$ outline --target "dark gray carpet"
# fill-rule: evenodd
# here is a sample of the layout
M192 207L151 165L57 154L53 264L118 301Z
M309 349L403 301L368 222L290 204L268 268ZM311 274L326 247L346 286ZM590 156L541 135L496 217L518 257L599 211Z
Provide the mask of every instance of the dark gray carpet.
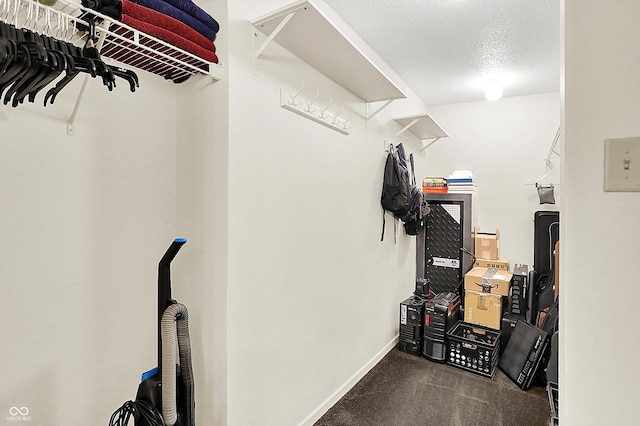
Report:
M541 385L533 386L526 391L520 390L499 368L493 380L472 373L402 352L396 347L390 352L318 421L314 426L378 426L522 426L548 426L550 421L550 407L545 387Z

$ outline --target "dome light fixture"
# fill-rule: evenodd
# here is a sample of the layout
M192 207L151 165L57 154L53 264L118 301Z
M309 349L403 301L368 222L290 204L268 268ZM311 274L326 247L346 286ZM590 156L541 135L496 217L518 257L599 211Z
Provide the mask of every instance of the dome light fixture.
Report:
M485 96L487 100L491 101L495 101L501 98L503 94L503 87L496 79L492 79L487 82L485 89Z

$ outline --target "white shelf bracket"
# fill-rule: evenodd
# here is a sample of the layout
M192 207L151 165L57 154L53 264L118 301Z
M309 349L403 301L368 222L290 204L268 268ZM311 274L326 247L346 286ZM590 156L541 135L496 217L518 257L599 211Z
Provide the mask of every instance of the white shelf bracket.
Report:
M429 114L421 114L407 117L395 118L396 125L403 126L396 134L397 137L408 130L420 141L420 149L421 151L429 147L440 139L449 136L433 119Z
M387 100L380 106L374 111L370 114L368 112L370 103L369 101L366 105L366 109L365 120L368 121L376 115L393 102L394 99L391 99Z
M415 118L408 124L401 129L396 133L396 137L400 136L403 133L409 129L421 119L419 118ZM422 139L421 140L422 142Z
M82 86L70 117L67 123L67 135L71 136L75 136L75 130L74 123L82 101L84 96L89 79L89 75L87 74L84 79ZM100 36L97 43L95 47L99 52L102 48L106 37L106 31L109 27L109 23L104 21L99 25L98 25L101 29Z
M280 32L291 19L292 19L296 12L292 12L287 14L283 19L271 33L263 42L258 48L257 43L257 32L254 31L254 74L258 75L257 74L259 70L259 57L266 48Z
M560 157L560 153L558 153L555 149L559 139L560 135L560 128L558 128L558 130L551 145L546 158L545 163L545 164L548 169L551 165L551 159L553 155L554 154L555 154L559 157Z
M429 141L429 139L421 139L420 141L421 147L420 149L421 151L426 149L439 140L442 137L437 137L433 139L425 145L422 144L426 141Z
M75 136L75 130L74 123L87 86L90 76L87 74L84 79L81 89L70 117L67 123L67 134L70 136Z

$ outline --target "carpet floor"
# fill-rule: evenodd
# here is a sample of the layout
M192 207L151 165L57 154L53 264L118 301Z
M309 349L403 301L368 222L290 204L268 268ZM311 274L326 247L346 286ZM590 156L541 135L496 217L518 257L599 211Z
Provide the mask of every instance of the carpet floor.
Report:
M396 346L368 373L329 410L313 426L405 426L548 426L550 422L550 407L546 389L543 385L535 385L525 391L520 390L499 368L492 379L402 352Z

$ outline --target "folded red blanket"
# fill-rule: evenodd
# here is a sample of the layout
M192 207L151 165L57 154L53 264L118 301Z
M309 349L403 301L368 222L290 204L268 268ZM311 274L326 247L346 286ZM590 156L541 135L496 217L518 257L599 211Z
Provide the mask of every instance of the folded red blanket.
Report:
M122 22L127 25L162 40L210 62L218 63L218 56L213 52L176 33L150 23L142 21L122 12Z
M127 15L133 18L167 30L179 35L203 48L215 53L216 49L214 43L209 39L184 23L170 16L161 13L157 11L128 0L122 0L121 5L123 15Z

